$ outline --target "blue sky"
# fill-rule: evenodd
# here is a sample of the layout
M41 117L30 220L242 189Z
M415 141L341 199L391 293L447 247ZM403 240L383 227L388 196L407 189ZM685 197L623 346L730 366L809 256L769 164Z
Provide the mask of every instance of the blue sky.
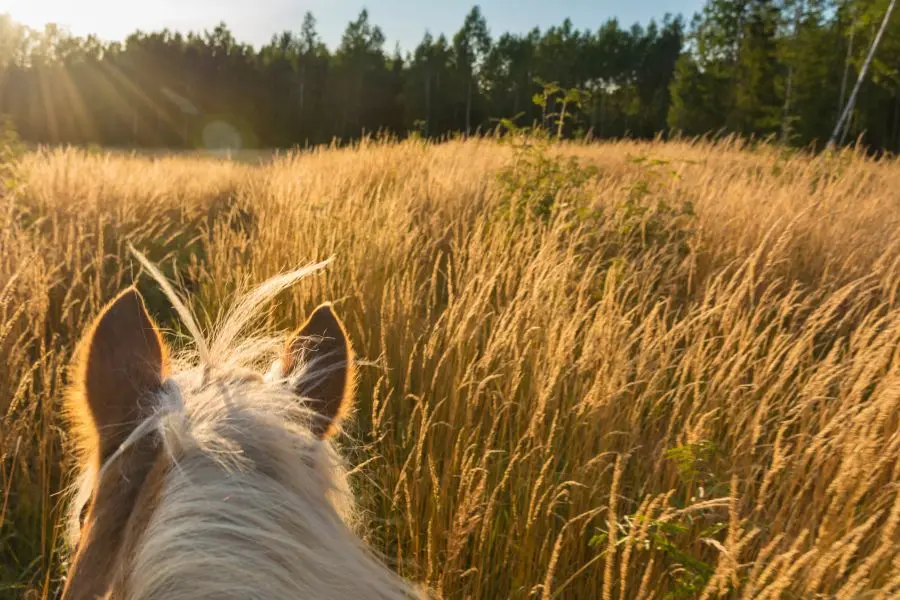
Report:
M393 0L161 0L139 1L107 0L0 0L0 13L9 13L16 20L33 27L42 27L45 22L56 22L78 35L94 33L107 40L121 39L135 29L154 30L166 27L183 31L209 29L219 21L225 21L239 40L259 45L267 41L274 32L286 29L299 30L305 11L312 10L318 21L320 33L331 49L336 46L346 25L363 7L368 8L372 22L380 26L387 37L386 49L391 50L398 41L403 50L412 49L428 29L434 34L445 33L450 35L459 28L464 16L476 1ZM704 4L704 0L483 0L479 3L493 33L524 32L536 26L547 27L569 17L578 29L594 29L612 16L628 27L635 21L645 23L654 17L661 19L666 12L684 14L687 19Z

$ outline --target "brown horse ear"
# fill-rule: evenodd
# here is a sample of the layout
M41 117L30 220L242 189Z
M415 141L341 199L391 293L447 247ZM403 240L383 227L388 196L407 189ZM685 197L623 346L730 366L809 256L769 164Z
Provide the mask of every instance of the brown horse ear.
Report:
M333 311L331 304L326 303L317 308L302 327L289 340L282 363L282 373L289 374L300 366L302 370L294 388L297 394L308 400L316 416L311 428L318 437L327 438L334 434L341 419L350 410L355 389L355 369L353 365L353 352L343 325Z
M123 442L149 409L147 395L159 388L167 376L168 363L166 347L155 324L147 312L141 295L133 287L124 291L107 305L82 339L76 354L73 373L73 386L66 406L85 458L97 461L103 461Z

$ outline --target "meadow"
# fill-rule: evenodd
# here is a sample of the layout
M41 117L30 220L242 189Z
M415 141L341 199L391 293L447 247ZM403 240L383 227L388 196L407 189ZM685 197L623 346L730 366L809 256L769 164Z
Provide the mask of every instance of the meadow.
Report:
M333 300L362 361L356 411L339 443L351 463L365 536L395 569L449 598L897 598L900 585L900 163L851 151L817 156L734 140L528 145L485 139L443 143L367 141L352 147L283 154L261 165L199 157L151 157L66 150L32 151L1 169L0 203L0 598L51 598L65 570L61 518L72 458L59 411L73 344L105 301L134 281L176 345L179 326L167 301L127 249L132 243L186 291L196 312L210 323L236 292L281 271L333 256L332 264L285 293L266 318L270 329L294 328L320 301Z

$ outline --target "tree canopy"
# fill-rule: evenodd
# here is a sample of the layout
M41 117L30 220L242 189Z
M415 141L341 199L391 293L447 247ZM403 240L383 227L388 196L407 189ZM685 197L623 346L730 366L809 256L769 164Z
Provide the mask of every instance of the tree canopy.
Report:
M318 36L314 15L308 13L296 29L277 33L260 49L237 41L225 23L205 32L137 31L122 42L103 42L95 36L77 37L50 23L40 32L17 23L0 14L0 114L8 114L24 140L35 142L132 146L195 147L219 143L235 135L242 146L279 147L351 140L380 130L403 136L413 131L431 137L490 130L500 118L516 116L523 122L535 122L542 113L531 101L542 80L591 93L565 133L571 135L651 137L676 131L691 135L720 131L762 136L779 133L784 140L797 145L826 142L888 5L888 0L709 0L687 27L681 16L664 15L660 20L625 28L612 19L592 29L577 29L571 21L521 34L494 32L476 5L455 33L448 35L425 32L419 45L405 53L385 49L385 35L364 10L347 27L337 48L329 49ZM900 12L888 26L849 122L848 140L861 135L868 146L878 150L900 151Z

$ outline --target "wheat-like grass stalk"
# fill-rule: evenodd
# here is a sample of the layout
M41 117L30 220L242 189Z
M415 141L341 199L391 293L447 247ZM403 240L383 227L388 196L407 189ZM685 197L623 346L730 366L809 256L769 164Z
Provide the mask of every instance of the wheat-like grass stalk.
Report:
M894 597L900 589L900 304L900 167L849 153L818 158L743 145L739 140L562 144L550 151L598 168L579 189L557 189L557 213L547 220L511 219L506 210L509 191L496 176L514 157L493 139L444 143L377 143L284 155L263 166L181 157L102 156L69 150L28 154L14 169L18 182L0 201L0 597L50 597L64 568L60 518L70 462L58 408L73 344L103 303L135 279L160 322L174 328L174 312L129 250L133 245L184 291L187 307L201 328L213 327L234 291L295 267L335 257L326 269L292 289L259 326L293 328L322 300L334 300L362 360L357 417L346 441L369 539L397 569L451 598L796 597Z

